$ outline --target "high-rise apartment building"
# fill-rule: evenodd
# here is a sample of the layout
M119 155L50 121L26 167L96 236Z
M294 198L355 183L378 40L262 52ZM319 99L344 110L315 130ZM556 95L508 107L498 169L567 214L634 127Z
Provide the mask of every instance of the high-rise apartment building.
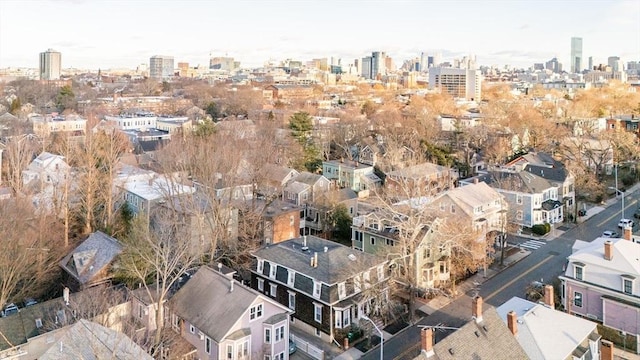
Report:
M39 68L40 80L56 80L60 79L61 69L61 53L56 51L52 49L49 49L45 52L40 53Z
M174 76L174 58L169 56L163 56L157 55L151 57L150 60L149 74L151 79L158 80L165 80L169 79Z
M239 68L240 62L235 61L234 57L211 57L210 60L209 68L219 70L234 71Z
M583 67L582 60L582 38L576 37L571 37L571 73L578 73L582 71L582 65Z
M481 101L481 76L480 71L471 69L465 69L442 67L435 67L430 69L429 74L429 88L434 89L438 88L456 98L463 98L469 100Z
M550 60L545 63L545 68L554 72L555 73L561 73L562 71L562 65L558 60L558 59L554 57L554 58Z

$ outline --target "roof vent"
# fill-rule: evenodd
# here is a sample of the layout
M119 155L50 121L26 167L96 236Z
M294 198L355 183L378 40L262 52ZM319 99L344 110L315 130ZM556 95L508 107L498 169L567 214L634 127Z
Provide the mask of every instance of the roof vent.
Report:
M356 256L353 254L349 254L348 257L348 259L352 261L356 261Z

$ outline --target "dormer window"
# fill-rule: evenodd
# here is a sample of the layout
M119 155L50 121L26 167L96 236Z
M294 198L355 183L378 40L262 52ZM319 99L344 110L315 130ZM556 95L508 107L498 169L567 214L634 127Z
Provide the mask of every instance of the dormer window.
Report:
M633 285L635 278L631 276L627 275L622 275L622 290L625 294L629 294L629 295L633 294Z
M321 292L321 283L319 282L314 281L313 284L313 296L316 298L320 298Z
M276 265L274 264L269 264L271 265L270 268L269 277L273 279L275 279L276 275Z
M340 282L342 283L338 283L338 295L339 299L342 299L346 297L346 287L345 282Z
M287 282L288 286L294 287L295 277L295 272L291 270L289 270L288 273L288 278Z
M574 278L577 280L583 281L584 279L584 264L580 263L574 263Z
M257 272L261 274L263 273L263 269L264 261L262 260L258 260L257 267Z

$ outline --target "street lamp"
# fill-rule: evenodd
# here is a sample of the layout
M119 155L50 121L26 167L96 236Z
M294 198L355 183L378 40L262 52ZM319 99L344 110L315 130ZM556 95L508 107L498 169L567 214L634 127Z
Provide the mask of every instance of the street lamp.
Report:
M371 323L380 335L380 340L381 338L380 345L380 360L383 360L384 358L383 353L383 349L384 337L382 332L378 327L371 319L364 315L359 318L369 321Z

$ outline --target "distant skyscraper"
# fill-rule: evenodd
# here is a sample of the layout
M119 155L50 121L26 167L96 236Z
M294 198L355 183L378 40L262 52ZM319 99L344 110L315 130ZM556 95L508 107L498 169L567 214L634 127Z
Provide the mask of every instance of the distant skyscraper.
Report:
M621 60L619 56L610 56L612 57L608 57L608 66L612 68L610 69L614 72L622 71L623 69L623 65Z
M571 73L578 73L582 71L582 38L572 37L571 40Z
M372 55L362 59L362 76L367 79L377 79L379 75L385 74L386 72L387 66L393 67L392 60L386 56L385 52L372 52Z
M554 57L554 58L550 60L545 63L545 68L554 72L554 73L558 73L562 72L562 66L559 62L557 58Z
M164 80L169 79L174 76L174 58L169 56L163 56L157 55L150 58L150 62L149 73L151 78L155 80Z
M591 71L593 70L593 58L591 55L588 59L588 70Z
M57 80L60 78L61 70L61 53L56 51L52 49L49 49L45 52L40 53L39 69L40 79L43 80Z

